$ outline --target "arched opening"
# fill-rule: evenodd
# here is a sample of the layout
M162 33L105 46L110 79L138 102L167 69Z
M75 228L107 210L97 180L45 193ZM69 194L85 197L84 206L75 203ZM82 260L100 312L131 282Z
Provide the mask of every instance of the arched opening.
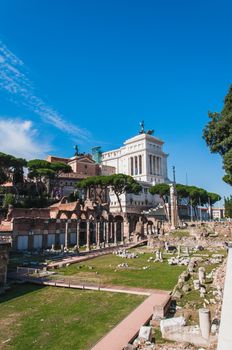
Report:
M62 219L66 219L67 221L68 217L67 214L64 212L62 212L59 218Z

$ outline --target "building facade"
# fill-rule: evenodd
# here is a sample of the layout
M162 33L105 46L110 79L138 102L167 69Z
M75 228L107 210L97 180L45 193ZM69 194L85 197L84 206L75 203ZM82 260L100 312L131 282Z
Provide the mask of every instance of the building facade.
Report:
M120 244L143 238L152 233L157 232L159 228L155 222L146 218L145 215L133 213L134 214L122 213L110 213L108 204L102 205L87 199L84 203L77 202L67 203L65 197L61 201L47 208L16 208L10 207L8 211L7 218L1 222L0 229L1 233L12 239L12 250L24 251L41 250L55 248L62 249L74 246L85 246L87 250ZM6 264L4 265L4 273Z
M58 198L62 198L64 196L68 196L74 192L76 188L75 189L75 184L80 181L86 178L91 176L104 175L111 175L115 173L115 168L110 166L98 164L93 158L91 154L78 154L73 157L69 158L63 158L55 156L48 156L46 160L52 163L55 162L61 162L67 164L72 168L72 172L68 173L61 173L58 179L54 185L53 183L53 196Z
M151 185L154 185L158 183L168 182L167 165L167 159L168 155L163 151L163 141L151 135L144 132L125 141L123 146L118 149L102 153L102 157L101 164L115 167L116 173L120 173L132 176L135 180L147 183Z
M123 212L140 212L159 205L161 199L157 196L154 196L149 193L149 188L153 185L160 183L169 183L167 168L167 159L168 155L163 150L164 142L156 137L153 136L153 131L145 132L143 123L141 123L142 127L139 134L125 141L123 146L117 149L101 153L101 162L102 166L114 167L117 174L121 173L132 176L135 180L139 182L142 187L141 193L137 195L131 194L125 194L121 195L121 201ZM110 191L110 207L112 212L119 211L119 205L116 196Z

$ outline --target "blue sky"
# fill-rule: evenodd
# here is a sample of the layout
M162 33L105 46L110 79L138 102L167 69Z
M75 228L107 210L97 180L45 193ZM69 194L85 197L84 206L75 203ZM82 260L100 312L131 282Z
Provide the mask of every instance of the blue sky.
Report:
M228 0L195 1L121 0L0 0L0 150L29 158L44 157L48 154L72 156L74 144L78 144L81 151L88 151L94 146L102 145L103 150L119 147L125 139L134 135L138 132L140 120L144 120L147 128L155 130L155 135L165 140L165 150L169 155L169 174L171 178L171 166L176 165L177 181L184 183L188 173L188 183L204 187L211 191L226 195L231 194L231 187L224 184L221 178L223 174L221 159L216 155L211 155L202 138L202 130L208 119L208 111L221 111L224 97L231 83L232 64L231 25L232 2Z

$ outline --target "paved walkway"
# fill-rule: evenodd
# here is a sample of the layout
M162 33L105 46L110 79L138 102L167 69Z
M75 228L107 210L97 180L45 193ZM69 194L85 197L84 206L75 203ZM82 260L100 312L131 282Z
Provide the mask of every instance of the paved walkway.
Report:
M153 313L153 309L155 305L166 305L170 298L170 294L163 292L158 292L151 295L141 304L122 321L97 343L91 350L121 350L131 341L135 338L141 326L146 325L151 318Z
M163 293L165 294L169 293L160 290L150 289L137 288L133 287L125 286L109 285L105 285L89 284L88 282L82 283L84 282L79 282L79 283L74 280L69 280L65 278L63 279L57 279L53 280L48 277L36 277L24 275L13 276L22 281L47 286L76 289L87 290L91 290L108 292L119 293L139 295L149 296L155 293L159 294Z

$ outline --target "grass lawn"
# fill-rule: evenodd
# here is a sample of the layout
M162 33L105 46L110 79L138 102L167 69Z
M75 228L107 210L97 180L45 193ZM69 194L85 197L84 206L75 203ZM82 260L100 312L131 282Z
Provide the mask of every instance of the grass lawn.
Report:
M183 238L184 237L189 237L190 235L189 231L188 230L181 229L173 231L170 235L172 238L172 236L175 237Z
M27 349L82 350L90 349L92 345L110 330L144 300L144 297L134 295L87 291L74 290L68 289L49 287L42 287L27 284L23 285L15 285L12 290L0 297L0 349L12 349L23 350ZM2 343L9 339L10 341Z
M187 267L179 266L170 266L167 262L167 257L165 257L163 263L147 262L148 258L151 256L155 257L154 253L145 253L139 255L139 258L131 259L122 258L112 254L84 262L72 265L58 270L59 275L68 276L88 282L94 282L101 285L106 284L145 288L150 288L168 290L172 290L177 282L179 274ZM127 263L130 268L119 268L117 264ZM149 266L147 270L143 270L144 266Z

